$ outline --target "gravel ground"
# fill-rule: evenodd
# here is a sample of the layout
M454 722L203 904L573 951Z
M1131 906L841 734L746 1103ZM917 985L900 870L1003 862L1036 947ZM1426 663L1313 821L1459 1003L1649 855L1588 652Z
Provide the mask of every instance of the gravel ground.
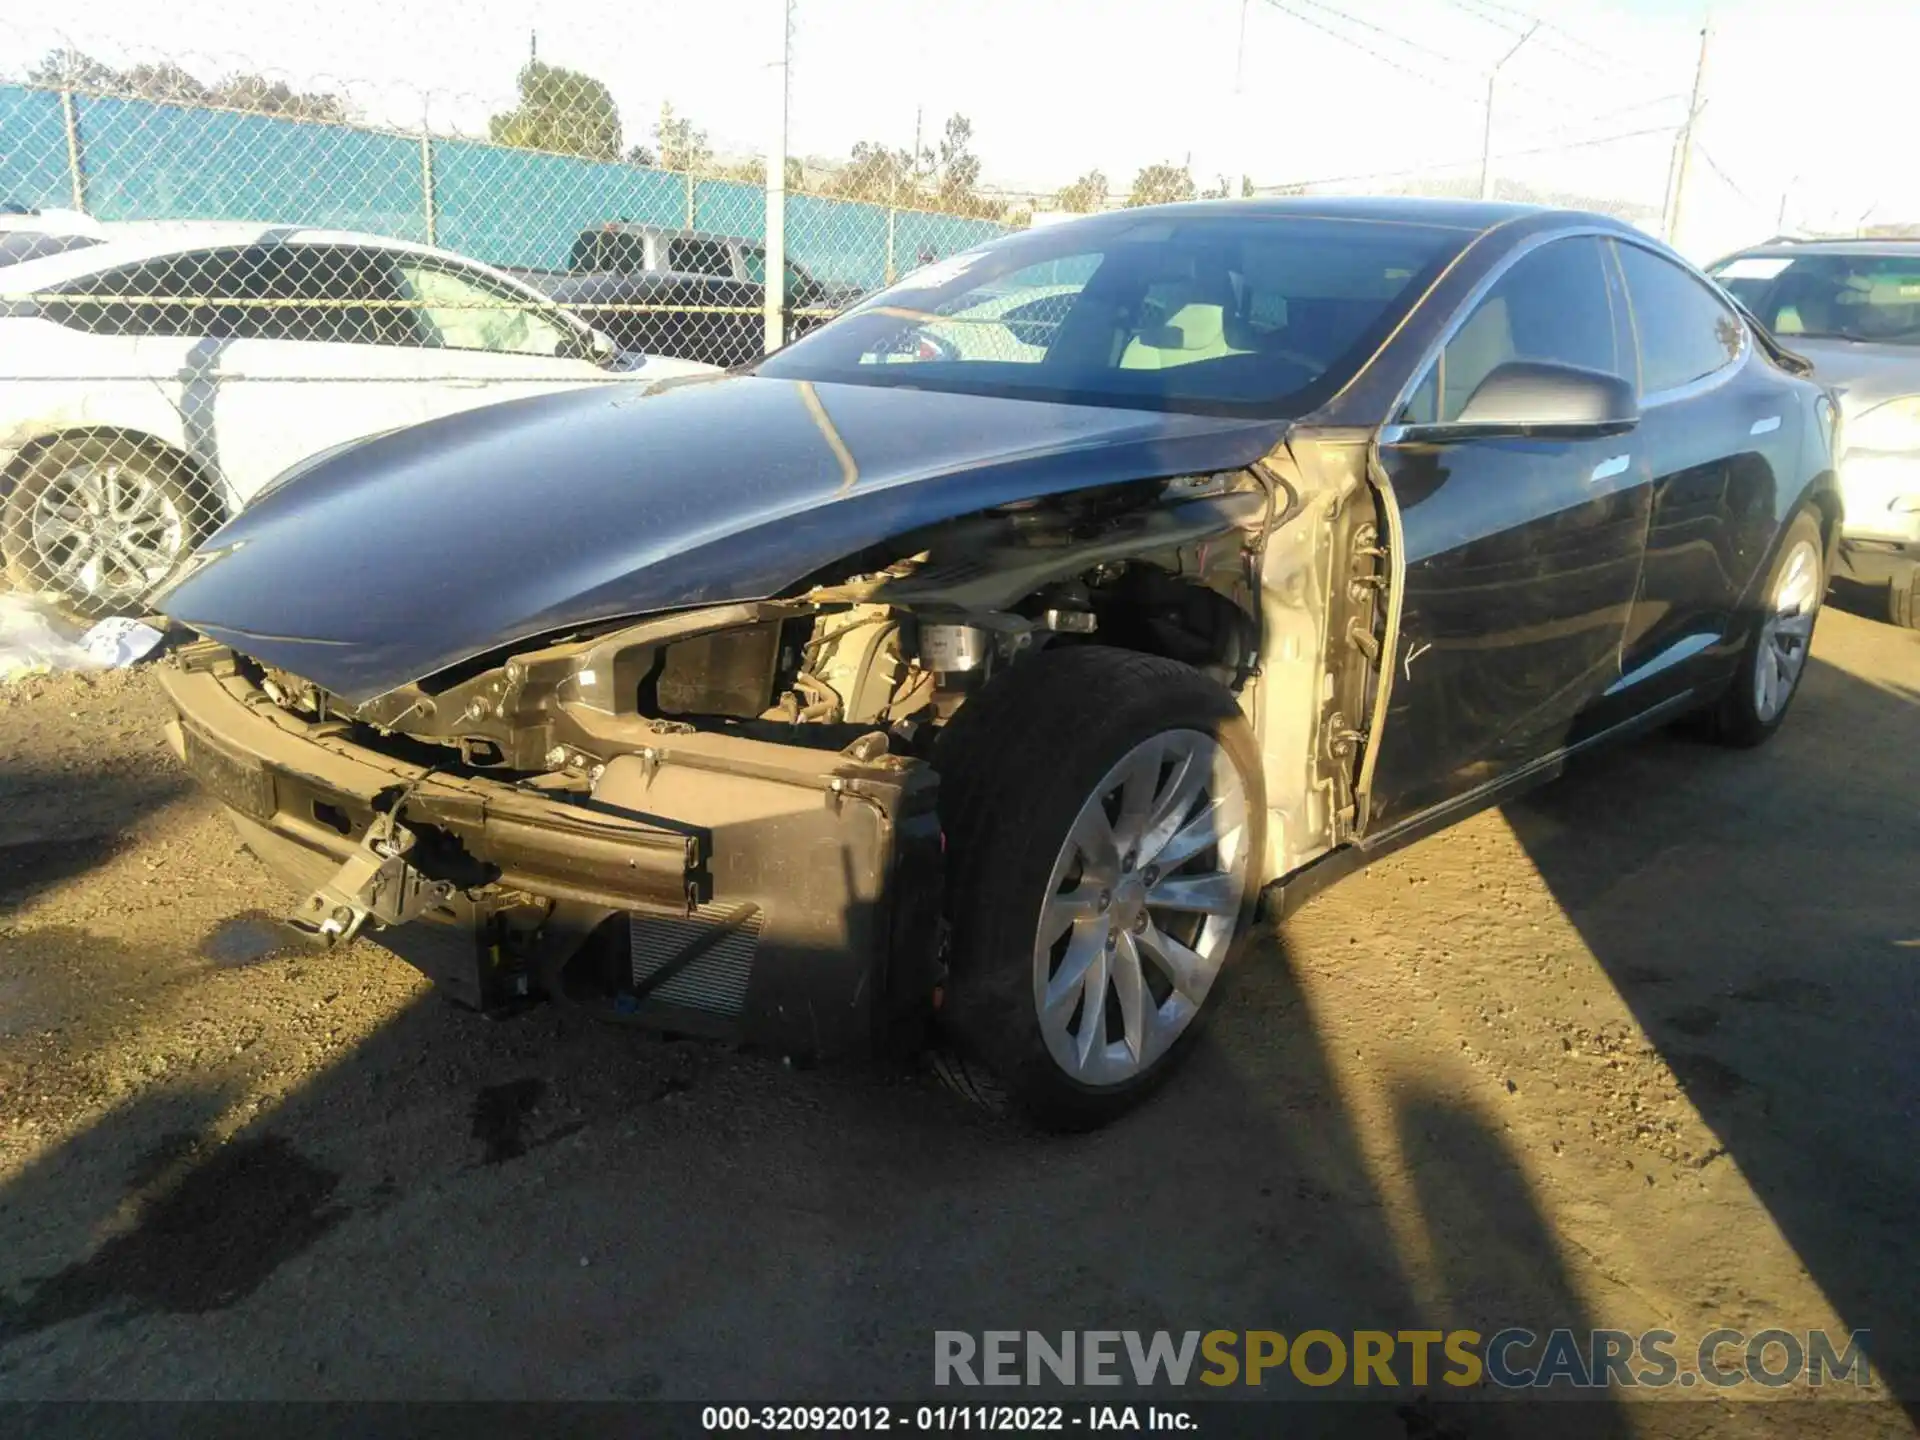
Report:
M599 1027L549 1008L497 1023L455 1009L373 942L326 954L281 949L269 919L292 903L172 764L159 736L164 704L146 674L31 680L0 691L0 1394L19 1397L876 1398L926 1392L934 1328L1467 1328L1872 1329L1878 1381L1920 1397L1920 1148L1915 1148L1920 1004L1920 637L1836 610L1825 618L1797 710L1772 745L1736 754L1664 734L1590 763L1533 797L1407 850L1316 899L1247 970L1193 1066L1148 1109L1100 1135L1062 1141L975 1116L920 1074L866 1066L796 1071L777 1059ZM1727 1434L1769 1406L1629 1406L1621 1432ZM1796 1411L1770 1434L1913 1433L1903 1409L1832 1404Z

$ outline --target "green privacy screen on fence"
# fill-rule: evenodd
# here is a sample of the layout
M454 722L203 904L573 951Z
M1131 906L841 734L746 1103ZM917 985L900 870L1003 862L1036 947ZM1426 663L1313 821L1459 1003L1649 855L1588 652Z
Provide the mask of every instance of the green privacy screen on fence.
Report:
M437 139L196 106L74 93L69 114L59 91L0 85L0 201L35 207L72 207L78 191L86 210L101 219L241 219L363 231L437 244L499 266L563 269L578 231L617 219L764 239L765 194L753 184L461 140ZM786 253L824 280L870 289L930 258L944 257L1008 230L994 222L791 193L786 226Z

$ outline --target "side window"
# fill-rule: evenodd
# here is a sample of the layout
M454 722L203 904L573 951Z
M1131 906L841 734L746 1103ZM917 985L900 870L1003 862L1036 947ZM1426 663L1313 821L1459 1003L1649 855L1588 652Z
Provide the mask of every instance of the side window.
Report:
M87 333L118 336L198 337L217 333L219 322L208 303L238 267L239 251L221 250L192 252L114 269L63 284L57 290L75 298L45 303L40 311L45 318Z
M1744 325L1732 309L1699 280L1664 258L1631 243L1616 243L1615 250L1625 281L1639 357L1639 386L1642 396L1657 394L1693 382L1726 366L1740 354Z
M1492 286L1448 342L1432 371L1421 380L1401 418L1406 423L1446 422L1458 419L1475 390L1497 366L1516 360L1552 362L1613 374L1628 374L1620 354L1602 243L1596 237L1574 237L1548 243L1522 257Z
M222 283L221 294L238 302L222 308L222 333L233 338L314 343L405 345L418 343L411 315L400 305L390 260L384 252L350 246L274 244L248 250Z
M784 297L789 304L808 299L816 288L808 275L790 260L784 267ZM766 258L764 250L757 247L742 247L741 254L745 279L755 284L763 284L766 277Z
M489 277L408 256L398 257L396 267L403 298L417 307L423 343L430 347L547 357L566 354L571 334L535 301L495 284Z
M679 272L711 275L731 278L733 274L733 262L729 247L724 242L690 239L675 239L669 242L667 268Z

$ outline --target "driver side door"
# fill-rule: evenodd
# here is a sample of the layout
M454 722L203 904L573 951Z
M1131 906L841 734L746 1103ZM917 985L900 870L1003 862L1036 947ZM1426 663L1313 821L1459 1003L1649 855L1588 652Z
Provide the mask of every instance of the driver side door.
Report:
M1447 437L1475 389L1496 367L1513 360L1547 361L1631 378L1632 348L1618 281L1596 236L1555 239L1523 253L1468 310L1416 389L1398 423L1382 432L1379 456L1399 518L1403 568L1395 649L1381 659L1392 666L1388 709L1372 759L1366 829L1373 835L1492 786L1580 739L1620 669L1621 644L1640 581L1649 517L1648 471L1632 433L1562 438L1533 435Z

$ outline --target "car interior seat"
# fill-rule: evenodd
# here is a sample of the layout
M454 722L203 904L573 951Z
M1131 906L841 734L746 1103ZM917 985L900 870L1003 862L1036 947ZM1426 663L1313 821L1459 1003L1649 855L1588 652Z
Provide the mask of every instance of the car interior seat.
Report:
M1225 356L1249 353L1247 348L1235 345L1228 339L1228 328L1234 317L1234 301L1230 281L1223 271L1214 275L1195 277L1175 284L1165 304L1165 320L1141 330L1128 341L1117 363L1120 369L1165 369Z

